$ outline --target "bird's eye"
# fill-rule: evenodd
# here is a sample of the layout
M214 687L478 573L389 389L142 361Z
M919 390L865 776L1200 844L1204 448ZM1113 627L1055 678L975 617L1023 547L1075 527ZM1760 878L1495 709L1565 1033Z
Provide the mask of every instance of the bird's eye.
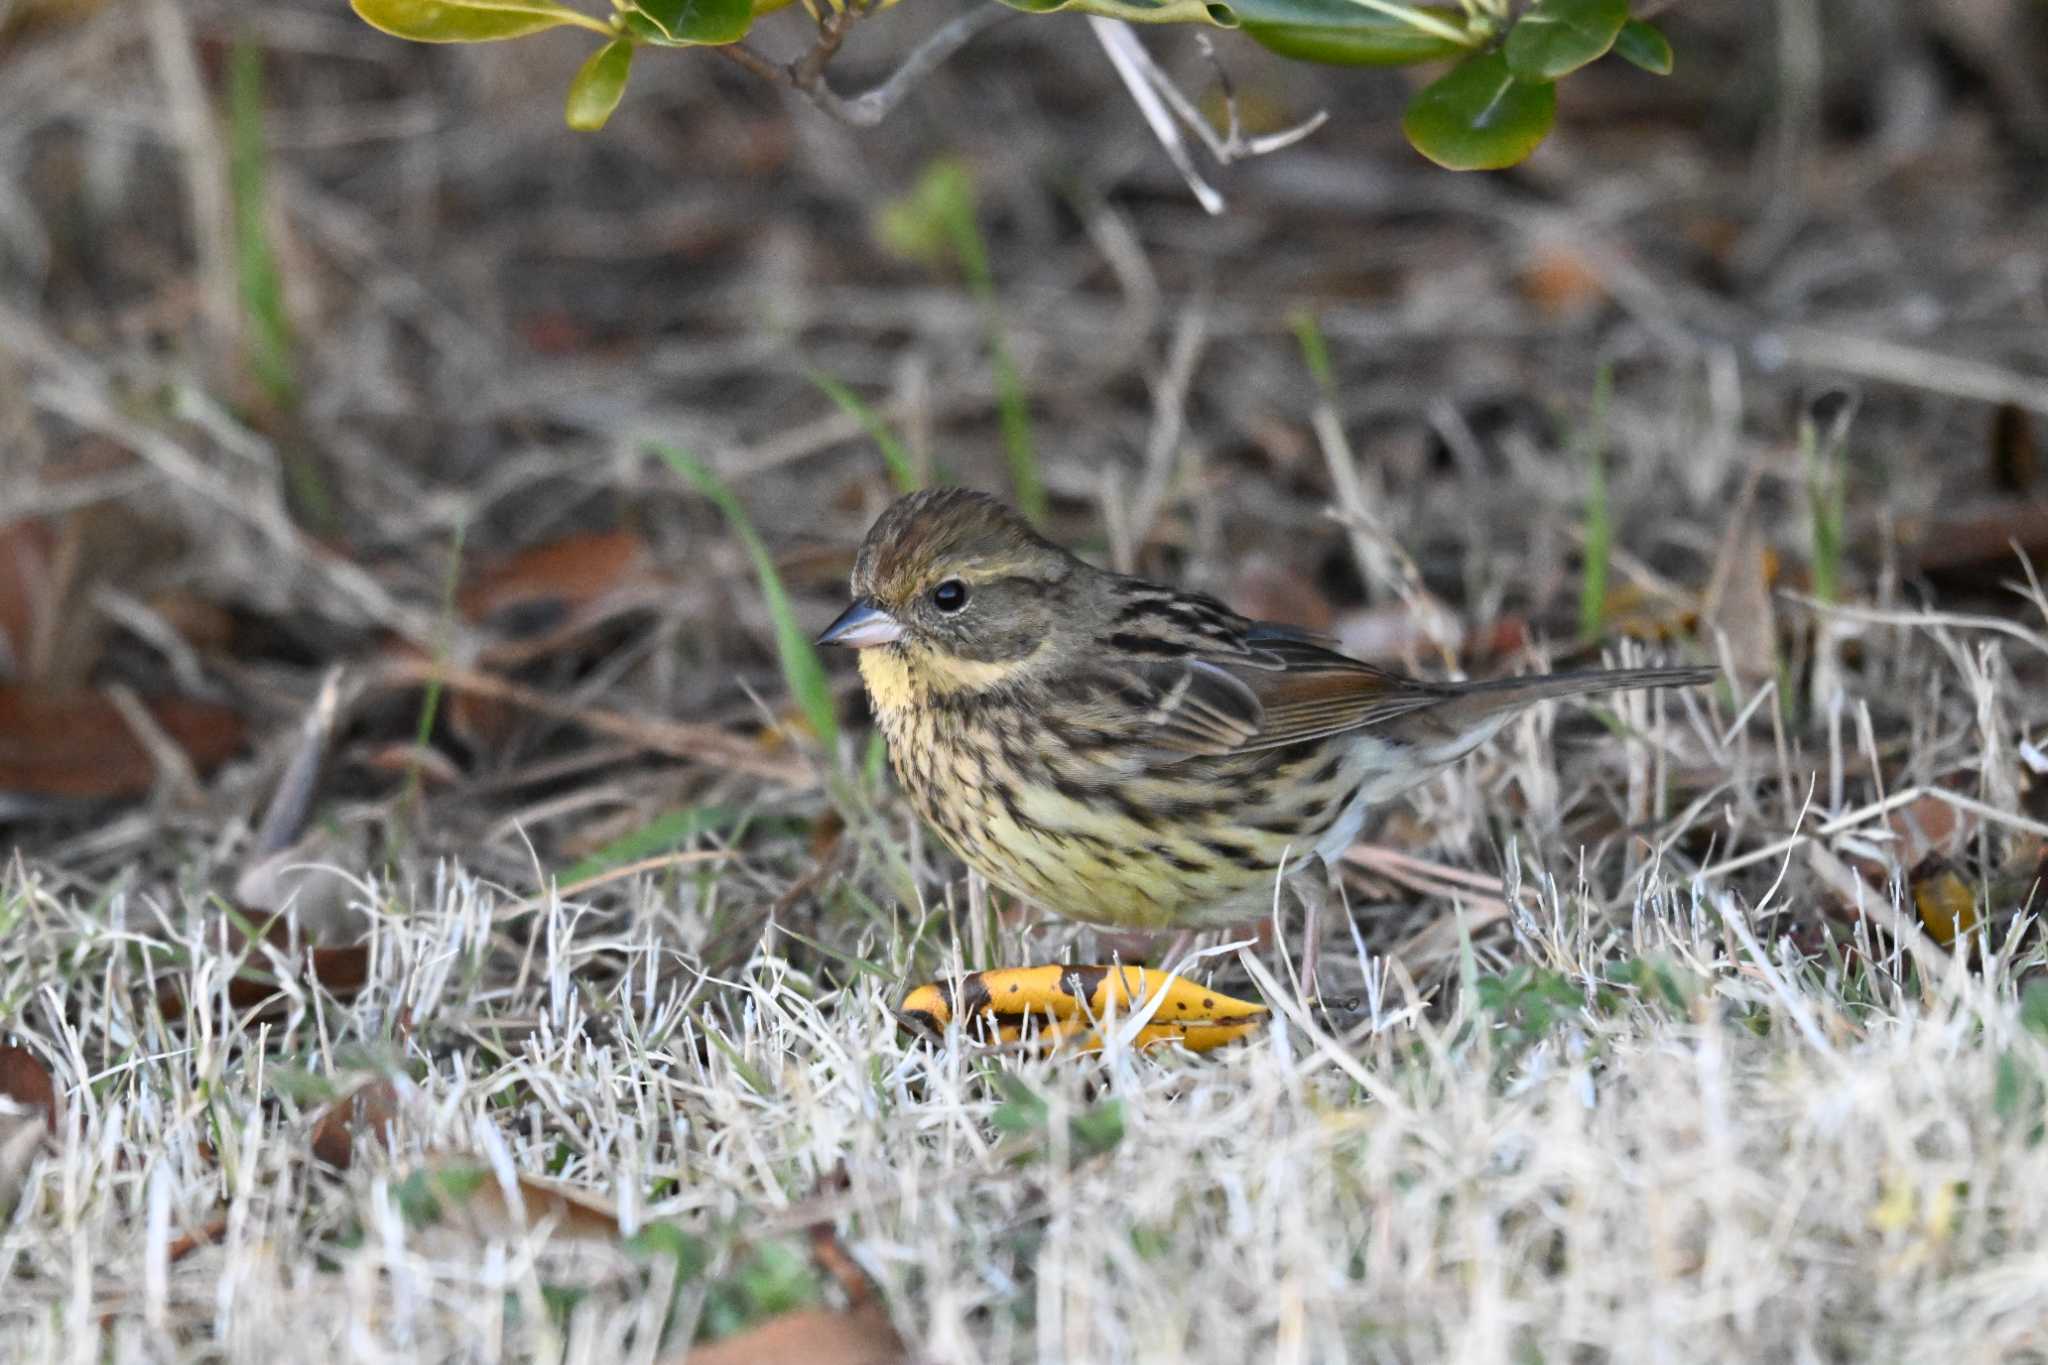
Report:
M956 578L943 581L932 590L931 600L940 611L949 614L957 613L964 608L968 600L968 590L963 582Z

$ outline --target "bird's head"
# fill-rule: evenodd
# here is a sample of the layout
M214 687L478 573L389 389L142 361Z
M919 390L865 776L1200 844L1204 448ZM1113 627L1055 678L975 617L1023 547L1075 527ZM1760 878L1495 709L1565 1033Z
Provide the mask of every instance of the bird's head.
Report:
M819 643L859 649L863 675L878 706L908 701L914 693L978 691L1016 681L1026 671L1058 654L1063 641L1084 631L1075 615L1092 595L1083 591L1091 571L1076 558L1042 538L999 500L962 488L911 493L889 507L870 530L858 554L852 577L853 604L820 636Z

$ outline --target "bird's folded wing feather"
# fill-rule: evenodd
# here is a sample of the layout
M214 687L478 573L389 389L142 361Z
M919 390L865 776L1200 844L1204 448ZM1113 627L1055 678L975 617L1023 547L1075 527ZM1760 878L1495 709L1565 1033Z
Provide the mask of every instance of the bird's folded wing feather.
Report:
M1443 690L1341 655L1307 634L1288 627L1242 622L1226 641L1205 630L1198 638L1148 637L1145 649L1128 650L1099 674L1090 695L1098 710L1114 707L1131 738L1174 757L1218 756L1274 748L1372 726L1444 700ZM1155 645L1184 644L1186 652L1177 656Z

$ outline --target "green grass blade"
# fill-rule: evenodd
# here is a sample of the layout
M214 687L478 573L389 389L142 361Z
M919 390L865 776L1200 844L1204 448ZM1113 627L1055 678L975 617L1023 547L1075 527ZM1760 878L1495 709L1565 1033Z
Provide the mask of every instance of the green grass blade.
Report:
M1584 560L1579 616L1580 636L1585 641L1597 640L1602 633L1608 588L1612 534L1606 472L1607 421L1612 385L1612 364L1603 362L1596 373L1592 404L1583 444L1587 483Z
M736 823L744 813L740 807L726 806L676 807L664 812L644 826L607 843L559 875L559 882L571 885L627 864L662 854L701 834L721 830Z
M239 40L231 51L229 79L230 133L230 179L236 235L238 285L243 312L246 364L269 400L282 408L295 402L297 386L292 360L290 327L284 300L282 279L269 234L264 106L264 59L261 47Z
M890 473L892 481L900 494L917 491L924 483L909 452L897 435L873 408L836 377L820 369L807 367L806 374L810 381L845 412L860 423L875 443Z
M837 710L825 670L808 633L797 624L793 606L767 549L738 499L710 468L680 448L656 443L650 448L717 506L752 560L765 603L771 614L785 684L814 734L829 753L837 753L839 733Z
M997 395L999 416L1015 495L1020 511L1034 526L1046 523L1049 507L1037 456L1025 390L1008 346L992 269L977 219L971 181L964 170L950 166L934 173L945 176L943 193L933 192L933 201L940 207L948 237L983 313Z

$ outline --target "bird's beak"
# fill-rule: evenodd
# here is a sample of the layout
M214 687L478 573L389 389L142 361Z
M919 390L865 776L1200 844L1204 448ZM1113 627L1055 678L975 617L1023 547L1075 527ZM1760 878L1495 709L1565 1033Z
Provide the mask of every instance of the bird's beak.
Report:
M854 601L818 638L816 644L861 649L890 643L903 639L905 627L887 612L868 599Z

